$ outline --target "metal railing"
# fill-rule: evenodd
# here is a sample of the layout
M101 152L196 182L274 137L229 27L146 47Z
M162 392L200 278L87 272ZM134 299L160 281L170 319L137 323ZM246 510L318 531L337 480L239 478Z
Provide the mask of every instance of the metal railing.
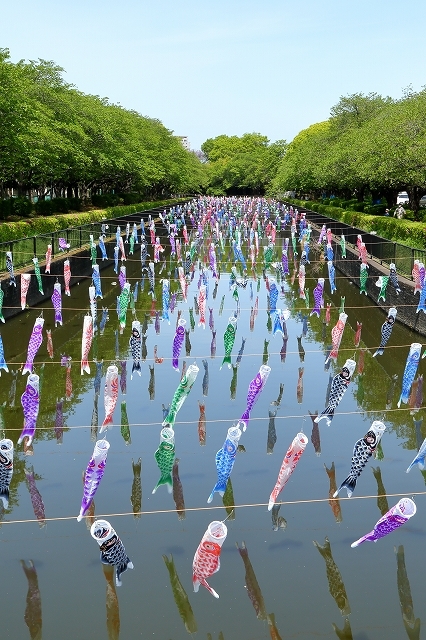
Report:
M166 206L161 206L134 213L112 218L106 218L99 221L48 233L0 243L0 277L6 273L6 251L12 251L14 269L21 269L27 266L33 268L33 258L38 256L40 263L44 260L48 244L52 245L52 258L59 254L65 255L59 248L59 238L65 238L67 243L70 244L70 250L80 249L90 244L90 235L92 235L96 244L101 233L101 225L108 225L105 241L116 236L116 226L121 226L121 232L125 231L125 227L128 221L133 226L134 221L139 225L141 219L147 220L149 214L155 215L178 204L183 205L183 201L177 201L175 205L171 203Z
M330 228L333 234L338 237L343 234L348 245L354 247L357 243L357 238L360 234L369 254L382 264L388 265L393 262L396 265L398 272L411 277L413 266L416 259L426 264L426 250L414 248L395 242L386 239L327 216L305 208L289 203L285 203L292 206L300 211L305 213L308 221L318 226L326 225L327 228Z

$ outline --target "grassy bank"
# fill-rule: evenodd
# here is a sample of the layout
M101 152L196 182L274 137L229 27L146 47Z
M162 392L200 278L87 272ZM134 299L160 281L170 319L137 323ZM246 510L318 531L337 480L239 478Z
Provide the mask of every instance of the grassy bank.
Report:
M161 206L168 206L172 204L187 199L173 199L160 201L146 202L130 205L126 205L111 207L104 209L95 209L85 212L78 212L45 217L39 216L32 218L28 218L14 222L2 222L0 225L0 243L32 236L39 235L100 221L106 219L118 217Z
M352 210L346 210L339 207L327 205L317 202L293 199L287 201L298 206L312 210L329 217L369 232L373 231L383 238L415 248L421 249L425 249L426 245L426 226L425 222L416 222L405 219L399 219L382 215L373 215Z

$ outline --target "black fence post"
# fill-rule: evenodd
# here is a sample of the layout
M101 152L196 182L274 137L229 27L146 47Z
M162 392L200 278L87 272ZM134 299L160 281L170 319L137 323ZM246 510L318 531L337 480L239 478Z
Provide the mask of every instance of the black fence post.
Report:
M33 247L34 257L38 256L37 255L37 247L36 236L33 236Z

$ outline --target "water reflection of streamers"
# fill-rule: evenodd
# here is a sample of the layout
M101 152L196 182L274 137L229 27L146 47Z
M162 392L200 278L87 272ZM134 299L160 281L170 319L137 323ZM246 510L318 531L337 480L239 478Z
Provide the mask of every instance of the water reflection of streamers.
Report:
M232 367L233 372L230 385L230 399L233 400L235 399L236 395L238 379L238 366L236 365L231 365Z
M120 428L121 434L126 445L131 445L131 436L129 422L127 414L127 405L125 400L121 402L121 421Z
M421 622L419 618L415 618L410 586L405 564L404 548L401 544L398 548L394 548L397 558L397 582L400 605L403 622L407 635L410 640L419 640L420 634L420 628Z
M275 423L275 418L277 414L278 406L274 411L269 410L268 412L269 416L269 420L267 438L267 454L272 454L275 445L277 440L276 430Z
M199 411L200 413L198 423L198 434L200 446L204 446L206 443L206 422L205 409L205 405L199 401Z
M255 610L257 618L260 620L266 620L267 616L265 605L262 593L259 585L249 557L245 542L243 542L241 547L236 543L237 548L243 561L245 568L245 585L249 597Z
M91 422L91 427L90 431L91 439L94 443L97 439L98 433L99 420L98 411L98 404L99 394L95 392L94 397L92 413Z
M21 559L21 564L28 581L28 588L26 600L26 607L24 617L25 622L29 629L31 640L42 640L42 620L41 597L38 584L38 579L36 570L33 561L29 559L28 563Z
M377 505L382 516L386 514L389 509L388 501L386 497L386 490L383 483L381 475L381 471L380 466L376 468L372 467L372 471L377 483L377 493L378 491L377 500Z
M340 502L339 498L332 498L337 488L335 476L335 466L333 461L331 466L329 469L324 463L324 467L329 478L329 504L334 516L337 523L339 523L343 520L341 511Z
M276 626L275 619L275 615L272 613L267 615L267 619L271 640L282 640L278 630Z
M329 590L331 595L335 601L343 616L349 615L351 611L342 577L338 568L332 556L330 543L327 536L322 547L318 542L313 541L314 546L316 547L325 561L327 578L329 586Z
M340 640L353 640L353 637L351 628L350 623L348 618L346 618L344 622L344 626L343 629L339 629L333 622L333 628L337 636Z
M182 483L179 476L179 471L178 467L179 463L179 458L175 458L173 465L172 472L172 491L178 517L179 521L185 519L185 506Z
M35 483L35 477L34 468L30 467L28 470L26 467L25 472L26 478L34 513L38 521L40 527L44 527L46 525L45 514L45 509L42 497Z
M132 460L133 482L132 480L131 496L130 500L133 510L134 518L141 518L142 497L141 474L141 458L139 458L136 463Z
M170 582L172 589L173 597L178 610L179 614L183 621L186 629L191 634L197 632L197 625L193 611L186 592L181 583L175 567L173 556L171 555L170 559L165 555L162 556L169 573Z
M228 520L235 520L235 510L234 506L235 502L234 497L232 484L230 478L228 478L226 489L223 496L222 500L226 511Z
M106 580L106 622L109 640L118 640L120 632L120 622L119 605L114 578L115 569L114 566L103 564L102 565L103 572Z
M281 507L281 503L277 503L272 507L271 513L272 527L273 531L277 531L280 529L285 530L287 526L287 522L284 517L278 515Z

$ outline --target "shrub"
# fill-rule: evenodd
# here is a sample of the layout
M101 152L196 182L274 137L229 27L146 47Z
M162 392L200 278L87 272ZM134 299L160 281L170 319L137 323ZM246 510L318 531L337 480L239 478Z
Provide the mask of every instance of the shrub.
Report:
M357 212L364 212L364 210L365 204L363 203L358 202L350 206L350 209Z
M23 238L35 235L40 235L63 230L73 227L100 221L106 218L113 218L157 207L170 205L180 201L186 201L187 198L150 202L146 202L133 205L111 207L105 210L94 210L86 212L68 214L56 217L51 215L48 217L39 216L25 221L11 222L0 224L0 243ZM10 201L0 201L1 203Z
M376 233L384 238L407 245L414 248L424 249L426 245L426 227L424 223L420 222L414 222L408 219L398 219L391 216L378 215L374 215L341 208L317 204L319 212L323 214L346 223L352 226L368 231L376 231ZM385 209L385 205L375 205L370 208L376 210L381 207ZM312 208L312 204L306 203L306 208Z
M11 198L12 208L12 214L17 215L24 217L28 217L32 210L32 203L30 199L24 198Z
M352 205L354 205L358 203L358 200L356 199L351 199L349 200L341 201L341 206L346 209L347 209Z
M65 198L61 198L59 197L51 200L54 212L63 213L68 213L70 209L70 205L68 200Z
M50 200L38 200L34 205L36 213L40 215L48 216L53 214L53 210L52 201Z
M92 195L91 200L93 205L95 206L104 208L118 205L120 201L120 196L117 194L112 194L108 193L106 194L96 195Z
M140 194L136 193L124 193L126 194L122 194L123 203L124 205L137 204L140 200Z
M12 199L7 199L9 200L1 200L0 203L0 217L1 219L5 219L11 215L13 215L13 203Z
M77 211L82 211L82 202L81 198L80 198L74 197L76 198L70 198L68 199L69 205L70 210Z

